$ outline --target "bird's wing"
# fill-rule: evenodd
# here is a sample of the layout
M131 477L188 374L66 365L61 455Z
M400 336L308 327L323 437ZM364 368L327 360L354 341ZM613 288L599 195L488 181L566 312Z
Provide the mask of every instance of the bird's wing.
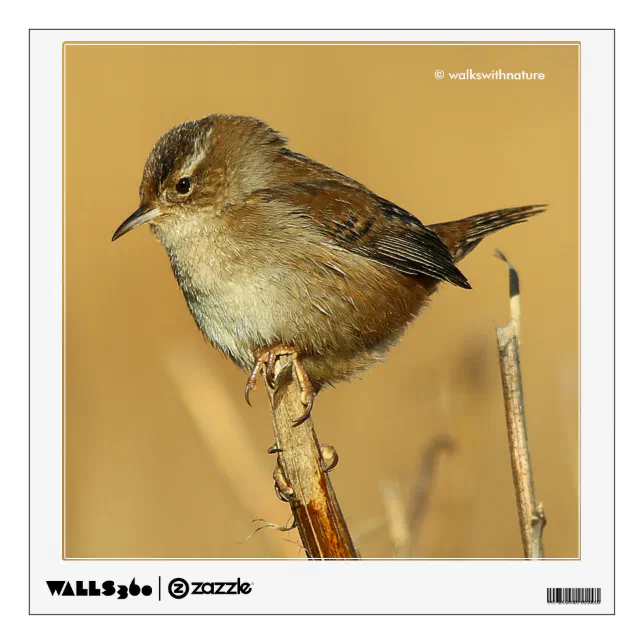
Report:
M261 196L262 201L279 201L293 213L311 220L332 246L352 252L408 275L423 276L449 282L464 288L470 288L468 281L455 265L449 250L440 237L407 211L363 188L335 181L320 181L314 182L285 184L275 188L258 191L254 196Z

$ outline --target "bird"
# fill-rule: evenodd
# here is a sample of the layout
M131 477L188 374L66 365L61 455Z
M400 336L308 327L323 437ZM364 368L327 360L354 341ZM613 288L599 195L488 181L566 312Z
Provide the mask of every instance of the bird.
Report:
M543 204L504 208L453 221L426 225L405 209L373 192L360 182L289 148L287 139L263 121L249 116L214 114L174 126L157 141L146 160L139 189L140 207L115 230L113 241L147 222L167 253L171 267L196 324L207 340L248 374L245 392L247 403L261 371L272 385L277 360L289 358L299 386L303 414L292 423L297 426L310 416L314 399L325 386L355 378L383 360L443 281L466 290L472 286L456 265L489 234L527 219L546 210Z

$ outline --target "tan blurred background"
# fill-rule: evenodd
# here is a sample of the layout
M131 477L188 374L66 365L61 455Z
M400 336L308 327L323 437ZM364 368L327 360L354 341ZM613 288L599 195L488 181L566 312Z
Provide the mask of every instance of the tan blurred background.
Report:
M390 493L412 515L412 495L425 449L446 434L454 447L439 456L413 555L419 557L522 557L507 443L494 328L508 319L507 270L492 254L500 247L520 271L523 315L522 361L528 425L538 497L546 508L545 549L548 557L578 557L578 71L576 46L70 46L66 47L66 550L66 557L303 557L295 532L262 531L244 543L259 518L284 525L290 509L274 495L271 474L275 459L265 451L274 442L266 397L260 385L251 410L244 402L245 375L204 341L189 313L162 248L144 228L112 245L113 230L138 206L138 187L145 158L159 136L175 124L216 112L258 116L289 137L292 148L353 177L430 224L512 205L549 202L549 212L487 240L460 266L474 287L470 292L445 285L388 360L361 380L323 392L316 402L314 417L320 439L337 447L341 463L331 476L351 530L364 557L389 557L398 553L387 521ZM436 81L434 71L459 72L467 69L545 72L545 81Z

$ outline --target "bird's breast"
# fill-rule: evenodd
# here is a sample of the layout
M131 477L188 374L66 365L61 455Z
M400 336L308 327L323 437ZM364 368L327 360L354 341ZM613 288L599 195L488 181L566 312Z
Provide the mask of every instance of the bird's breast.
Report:
M310 361L313 355L322 360L327 355L359 356L364 353L379 353L378 347L399 336L400 331L415 316L426 296L426 290L412 280L357 255L326 250L324 246L304 245L299 238L296 245L278 242L242 252L230 243L215 243L196 240L189 244L166 246L174 273L197 325L208 340L245 370L252 370L257 352L279 343L293 346Z
M209 244L206 249L196 243L184 248L167 248L173 271L195 321L207 340L236 362L241 367L247 370L252 369L257 351L273 344L294 338L294 320L298 320L298 307L302 306L301 299L292 292L294 282L292 269L273 261L266 261L261 254L240 256L232 246L224 244Z

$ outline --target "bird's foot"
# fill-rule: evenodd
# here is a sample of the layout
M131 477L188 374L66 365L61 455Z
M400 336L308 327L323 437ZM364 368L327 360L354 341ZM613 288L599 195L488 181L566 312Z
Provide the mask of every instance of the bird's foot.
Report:
M305 408L304 414L293 422L294 427L301 424L310 417L315 395L313 389L312 384L304 368L297 351L294 347L279 344L271 347L267 350L256 355L256 363L247 381L245 392L245 400L250 406L250 392L255 389L257 380L260 370L264 369L266 380L269 386L274 387L276 361L280 357L290 357L294 372L300 388L300 399Z
M337 452L333 446L325 444L321 444L320 446L322 458L324 462L324 472L327 473L333 470L337 465L339 460L339 456Z
M293 488L289 484L282 468L278 463L273 472L273 477L276 494L280 500L287 502L295 501L296 499Z

